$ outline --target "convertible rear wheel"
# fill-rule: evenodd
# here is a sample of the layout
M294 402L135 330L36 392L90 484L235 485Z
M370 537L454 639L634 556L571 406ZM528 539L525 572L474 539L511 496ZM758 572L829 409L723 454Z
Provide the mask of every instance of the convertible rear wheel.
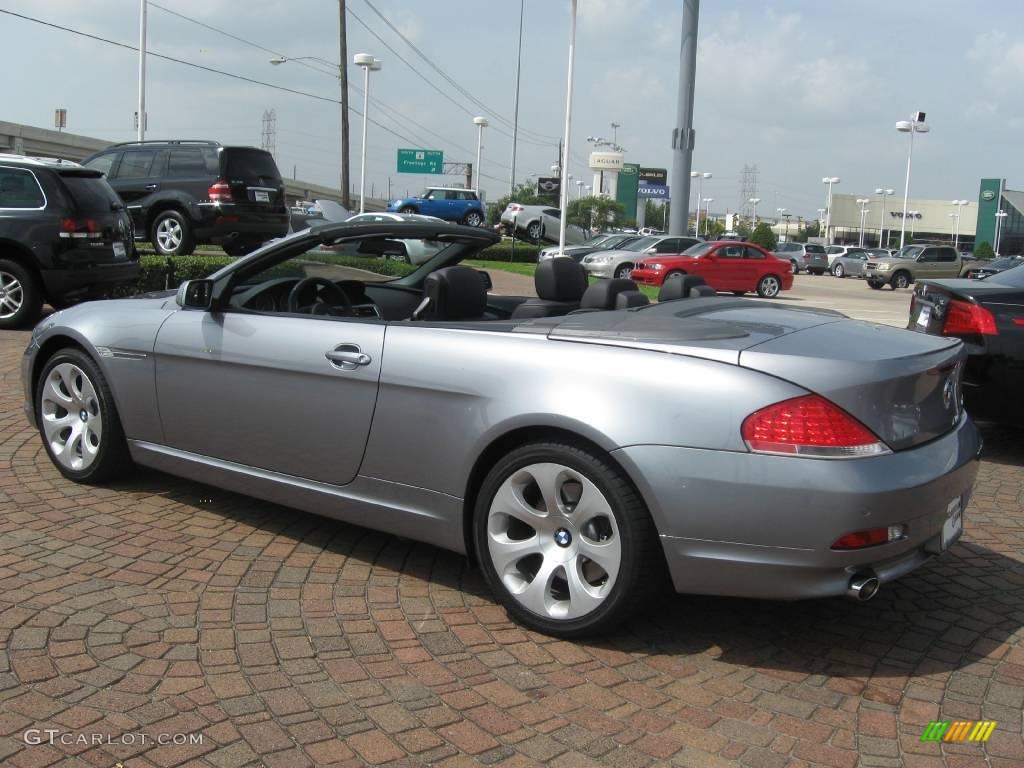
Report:
M56 467L66 478L85 483L101 483L111 479L130 462L125 439L111 392L102 373L89 356L77 349L69 348L60 351L47 362L37 383L36 396L36 417L45 448Z
M499 600L517 621L538 631L564 638L596 633L618 624L656 591L661 561L654 525L639 495L621 471L587 448L561 443L534 443L509 453L487 474L476 501L474 527L477 554L486 579Z

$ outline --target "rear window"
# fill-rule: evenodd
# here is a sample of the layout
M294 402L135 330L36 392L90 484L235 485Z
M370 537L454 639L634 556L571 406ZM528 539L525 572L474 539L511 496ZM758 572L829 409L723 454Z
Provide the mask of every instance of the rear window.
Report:
M824 254L825 250L823 246L815 244L806 244L805 247L805 251L808 253Z
M280 181L281 177L278 169L271 154L263 150L238 148L223 149L225 160L224 174L230 180L241 180L247 182L272 181Z
M98 174L64 173L59 176L74 205L80 213L94 214L103 213L108 213L114 208L122 205L119 197L106 180Z

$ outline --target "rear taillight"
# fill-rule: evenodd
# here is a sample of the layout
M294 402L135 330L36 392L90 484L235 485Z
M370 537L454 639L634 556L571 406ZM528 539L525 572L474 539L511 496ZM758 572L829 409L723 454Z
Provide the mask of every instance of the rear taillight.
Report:
M208 197L211 202L216 202L229 201L231 198L231 189L229 184L226 180L220 179L208 188Z
M771 405L753 413L744 420L741 429L742 436L748 448L754 452L822 458L855 458L890 453L889 449L874 433L845 411L819 395L807 395Z
M831 545L831 550L852 550L861 549L900 540L905 538L905 527L901 525L897 525L870 529L851 533L842 536Z
M980 305L965 301L954 299L949 302L942 334L949 335L998 335L995 318L992 313Z
M508 207L510 211L515 212L519 212L524 210L524 206L516 204L510 204Z
M97 221L90 219L76 219L66 218L61 221L61 229L60 238L91 239L102 238L102 225Z

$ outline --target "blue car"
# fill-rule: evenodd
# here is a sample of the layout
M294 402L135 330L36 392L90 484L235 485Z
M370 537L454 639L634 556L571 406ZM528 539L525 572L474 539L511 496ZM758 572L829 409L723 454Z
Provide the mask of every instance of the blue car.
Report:
M485 213L483 205L475 191L466 189L432 187L425 190L421 196L396 199L390 202L387 210L392 212L427 215L454 222L476 227L484 225Z

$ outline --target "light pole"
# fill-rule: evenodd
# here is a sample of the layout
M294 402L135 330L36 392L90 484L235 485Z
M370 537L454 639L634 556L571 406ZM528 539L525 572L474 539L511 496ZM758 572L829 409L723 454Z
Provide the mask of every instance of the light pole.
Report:
M560 158L561 168L559 235L559 255L564 254L567 227L568 207L568 172L570 149L573 86L577 7L577 0L570 0L570 33L568 53L567 86L566 106L563 142L564 146L563 154L564 162Z
M788 241L788 233L789 215L786 214L787 208L783 207L780 207L776 209L780 217L785 217L786 221L785 240Z
M879 237L879 248L885 248L884 242L886 203L886 197L894 194L894 190L890 189L876 188L875 194L881 196L880 232Z
M704 232L706 236L708 233L708 221L709 217L710 203L713 202L713 198L702 198L705 206L705 225Z
M482 148L483 131L489 124L487 118L482 116L477 116L473 118L473 122L478 128L478 141L476 157L475 176L475 181L474 186L479 196L480 180L480 172Z
M830 229L831 208L832 198L832 189L834 184L840 183L840 177L823 177L822 182L828 186L827 201L825 212L825 245L831 244Z
M864 247L865 225L865 220L868 210L865 206L871 201L867 198L859 198L855 201L860 205L860 218L859 247Z
M786 223L785 228L785 236L787 242L788 240L788 231L790 220L793 214L787 213L783 213L782 215L785 219Z
M364 69L364 97L362 121L362 140L359 213L365 212L366 153L367 149L367 122L369 87L369 72L378 71L382 68L382 63L370 54L360 53L354 56L353 63Z
M694 235L699 236L700 213L702 196L702 183L704 179L708 179L712 177L711 172L698 172L694 171L690 173L690 178L698 178L698 192L696 212L695 228Z
M757 222L757 205L762 199L757 197L749 198L748 202L751 203L753 208L752 229L756 228Z
M577 199L580 199L582 196L582 192L584 184L584 180L576 180L577 192Z
M140 18L138 86L137 138L140 142L144 140L145 127L145 68L147 33L147 0L141 0L140 7Z
M960 219L962 211L962 207L969 204L969 200L954 200L950 203L957 208L956 212L948 215L955 218L955 224L954 247L958 249L959 237Z
M1000 255L1000 246L1001 232L1003 220L1007 217L1008 213L1004 210L1001 209L995 213L996 223L994 255L998 258Z
M901 222L901 229L900 248L903 248L905 241L905 226L909 196L914 133L927 133L929 128L925 122L925 113L919 111L914 114L909 121L900 121L896 123L896 129L900 132L905 132L910 134L905 182L905 188L903 206L903 218Z
M915 234L916 226L916 221L917 217L921 215L919 211L913 210L907 212L911 220L911 238L913 238Z
M617 129L622 125L613 121L610 125L613 131L613 143L617 143Z

